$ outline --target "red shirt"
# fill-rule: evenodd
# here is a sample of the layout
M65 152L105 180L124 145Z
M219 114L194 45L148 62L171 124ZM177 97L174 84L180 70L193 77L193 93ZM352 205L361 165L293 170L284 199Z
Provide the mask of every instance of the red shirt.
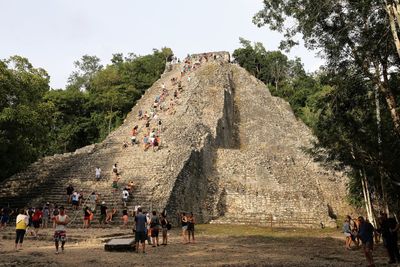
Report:
M40 219L41 217L42 219L43 213L43 212L39 210L35 211L35 212L32 217L32 221L39 221Z

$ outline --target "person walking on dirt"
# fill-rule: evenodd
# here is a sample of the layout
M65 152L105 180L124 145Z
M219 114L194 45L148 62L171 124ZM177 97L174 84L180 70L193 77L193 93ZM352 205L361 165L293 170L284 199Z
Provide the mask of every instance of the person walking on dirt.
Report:
M360 227L359 226L359 231L358 235L362 243L363 248L365 256L367 260L368 264L369 267L375 266L372 253L373 251L373 238L374 228L370 222L365 221L363 217L361 215L358 219Z
M60 214L56 216L55 219L56 226L54 236L55 246L57 255L59 252L59 244L61 241L61 251L64 252L64 248L66 240L66 226L69 222L69 218L65 213L64 207L62 205L59 209Z
M25 214L23 209L20 209L16 219L16 235L15 246L15 250L18 250L18 243L19 245L19 249L22 249L22 245L23 241L29 222L29 217Z

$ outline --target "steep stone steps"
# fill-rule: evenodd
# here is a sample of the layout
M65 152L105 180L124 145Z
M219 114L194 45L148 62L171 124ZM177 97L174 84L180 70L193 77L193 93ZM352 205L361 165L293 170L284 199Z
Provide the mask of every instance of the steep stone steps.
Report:
M112 164L117 162L122 178L120 182L121 186L130 180L134 181L136 187L132 194L128 207L133 209L135 205L145 205L149 203L153 206L159 206L151 200L152 196L147 193L149 183L157 185L156 178L170 173L171 169L165 167L169 154L167 150L151 151L144 152L141 144L122 149L122 144L124 140L129 142L131 131L134 125L138 124L140 129L138 135L139 143L145 132L144 121L138 121L136 115L139 109L149 112L155 98L161 91L161 83L165 83L170 92L170 96L165 101L169 103L174 90L169 82L170 78L178 75L180 67L177 67L175 72L170 73L153 85L154 90L148 90L139 102L133 109L132 115L128 116L122 126L107 137L105 141L92 147L87 155L60 169L59 165L64 163L62 157L45 159L44 164L37 164L41 169L45 165L47 174L54 171L56 175L45 175L42 170L33 169L28 177L36 182L31 192L17 198L17 202L12 203L17 206L25 206L29 204L47 201L54 203L65 203L66 195L65 189L71 182L77 190L83 190L86 196L92 191L100 192L102 200L122 208L121 192L113 193L111 189L111 185L113 174L111 170ZM6 188L0 191L0 202L9 204L15 197L10 194L10 189ZM13 184L14 188L29 185L28 179L23 180L15 176L9 179L8 183ZM161 111L159 115L163 122L163 128L167 128L175 122L169 122L174 116ZM98 166L102 169L102 177L101 181L95 181L94 168ZM47 179L46 183L41 183L36 181L40 175ZM162 137L162 148L168 142ZM156 126L151 121L151 127ZM183 87L187 86L184 80ZM22 177L27 177L25 173ZM1 197L5 195L9 197Z

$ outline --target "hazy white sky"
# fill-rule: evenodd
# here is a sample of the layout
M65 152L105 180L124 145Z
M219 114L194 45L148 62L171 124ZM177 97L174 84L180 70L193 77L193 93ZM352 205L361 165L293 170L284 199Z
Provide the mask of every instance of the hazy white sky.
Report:
M258 28L251 22L253 15L263 7L262 0L203 0L199 1L189 0L90 0L0 0L0 12L2 20L0 27L1 36L0 45L0 58L4 59L17 54L28 58L35 67L41 67L47 70L51 77L50 85L54 88L64 88L69 75L73 70L73 62L85 54L98 56L104 65L109 64L113 53L126 53L131 52L141 55L151 53L153 48L170 47L178 57L183 57L189 53L195 53L224 50L231 52L240 46L239 37L263 43L267 50L277 49L281 36L277 33L269 31L267 27ZM314 71L324 62L304 48L295 48L288 57L300 56L307 71Z

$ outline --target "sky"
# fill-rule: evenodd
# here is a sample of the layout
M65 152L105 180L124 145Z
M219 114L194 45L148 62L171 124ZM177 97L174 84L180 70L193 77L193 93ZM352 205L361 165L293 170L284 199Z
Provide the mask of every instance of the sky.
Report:
M276 50L282 37L279 33L273 32L266 27L258 28L252 22L253 15L263 7L262 0L146 0L34 0L20 0L16 1L0 0L0 13L2 20L0 27L0 60L15 55L25 56L36 67L44 68L50 74L50 87L55 88L65 88L68 77L74 69L73 62L79 59L85 54L99 56L103 65L109 64L113 53L133 53L140 55L152 53L153 48L170 47L178 57L182 58L188 54L215 51L233 51L240 46L239 37L255 42L262 42L267 50ZM288 58L301 57L306 70L310 72L317 70L323 63L322 59L317 57L315 52L308 51L303 47L297 47L291 51Z

